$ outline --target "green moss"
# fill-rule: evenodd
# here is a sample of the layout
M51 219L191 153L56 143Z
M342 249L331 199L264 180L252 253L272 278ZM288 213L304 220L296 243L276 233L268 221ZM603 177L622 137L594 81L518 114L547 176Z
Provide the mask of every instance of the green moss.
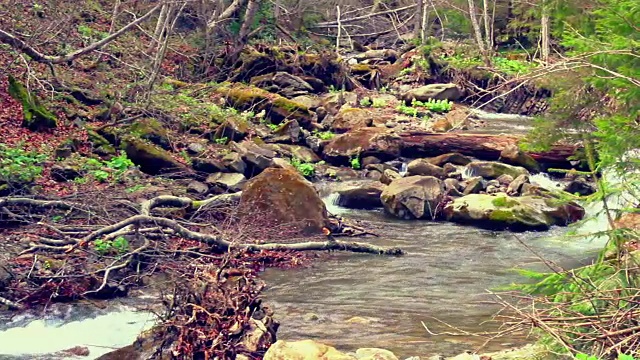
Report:
M492 204L497 207L505 207L510 208L518 205L519 203L518 201L508 198L510 197L504 196L497 196L499 197L495 197L492 201Z
M144 118L133 123L129 128L129 134L148 140L166 149L170 149L170 143L168 137L168 132L158 120L154 118Z
M489 217L490 220L498 222L510 223L514 222L518 219L517 218L513 211L496 209L497 210L492 211Z
M25 86L18 82L16 80L13 76L9 75L9 94L18 101L20 101L23 107L23 121L22 126L34 131L41 129L57 127L57 117L44 107L40 103L36 96L30 93Z

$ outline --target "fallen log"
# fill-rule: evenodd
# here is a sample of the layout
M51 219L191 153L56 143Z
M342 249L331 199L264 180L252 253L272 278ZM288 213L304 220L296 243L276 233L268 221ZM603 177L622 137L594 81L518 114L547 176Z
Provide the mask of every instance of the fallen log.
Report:
M456 152L483 160L497 161L501 152L508 146L518 144L523 136L500 134L446 133L414 132L399 133L402 140L401 149L401 155L409 158L430 157L448 153ZM573 167L567 158L575 154L579 147L574 145L556 144L549 151L541 152L534 152L528 153L545 168L554 168L569 169Z

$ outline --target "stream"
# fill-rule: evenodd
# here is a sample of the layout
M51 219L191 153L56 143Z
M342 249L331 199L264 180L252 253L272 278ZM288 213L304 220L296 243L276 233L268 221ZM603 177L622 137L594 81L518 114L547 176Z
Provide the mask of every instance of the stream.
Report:
M571 240L564 238L567 228L554 228L547 232L510 233L485 230L443 222L407 221L391 218L380 210L366 211L345 209L335 205L336 195L331 184L318 184L330 213L361 221L380 236L365 239L376 245L401 247L409 253L403 257L391 257L335 253L302 269L287 270L269 269L262 275L268 287L264 293L265 300L272 306L281 325L277 335L281 340L313 339L347 351L365 347L387 348L401 358L438 354L451 355L477 348L486 339L469 336L430 335L423 327L422 321L434 332L451 331L433 318L470 332L494 331L499 324L487 322L499 308L485 291L525 280L512 269L519 267L538 270L546 270L535 253L564 267L573 267L589 263L603 244L603 239L591 240L584 237ZM81 304L52 306L45 314L28 314L10 318L0 313L0 360L35 359L76 359L80 357L50 354L76 346L89 347L90 355L82 359L93 359L111 350L132 343L140 332L153 324L152 315L146 312L135 312L131 306L110 304L101 309ZM498 118L484 112L478 116L494 123L486 132L524 132L530 125L530 119L516 116ZM482 349L488 351L526 343L527 339L522 334L501 338ZM579 226L580 232L586 233L603 229L607 223L601 215ZM543 187L555 186L554 182L543 175L537 175L533 178ZM587 207L587 217L593 216L599 208ZM148 301L143 299L130 299L138 303Z
M483 332L497 329L497 324L480 324L490 318L501 306L486 302L492 298L485 291L516 282L522 282L523 278L512 270L517 266L544 271L545 267L531 250L564 267L573 267L590 262L594 254L602 245L601 241L577 240L569 241L561 238L567 229L555 228L548 232L511 233L490 231L443 222L405 221L389 217L381 211L365 211L344 209L333 204L334 196L325 197L329 211L351 219L364 220L380 237L367 238L372 244L401 247L409 253L402 257L377 257L369 255L335 254L325 261L314 263L308 268L283 271L271 268L262 276L268 285L265 295L266 301L272 304L281 326L278 334L281 339L312 339L335 346L342 350L353 350L363 347L378 347L391 350L400 357L432 355L436 354L453 355L476 348L484 342L483 338L428 335L422 325L423 321L433 332L456 331L442 327L434 318L470 332ZM484 350L499 350L507 346L527 343L523 335L497 339Z

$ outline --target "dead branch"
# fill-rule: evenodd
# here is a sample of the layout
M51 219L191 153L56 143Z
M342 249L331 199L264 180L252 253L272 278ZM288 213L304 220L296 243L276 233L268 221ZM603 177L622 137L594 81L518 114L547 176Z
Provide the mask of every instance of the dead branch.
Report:
M157 5L141 17L123 27L119 30L99 41L66 55L54 56L43 54L22 40L12 34L0 29L0 41L1 41L11 46L15 49L23 52L29 56L35 61L48 64L58 64L71 62L77 58L98 49L103 47L118 38L129 30L150 17L161 7L161 5Z

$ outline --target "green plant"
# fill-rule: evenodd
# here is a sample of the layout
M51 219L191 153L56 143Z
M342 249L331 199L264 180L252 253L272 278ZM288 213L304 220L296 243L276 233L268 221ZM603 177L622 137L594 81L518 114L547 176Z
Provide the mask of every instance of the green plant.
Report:
M361 163L359 157L360 156L355 156L350 159L350 164L352 168L357 170L360 169L361 169Z
M313 177L315 174L315 165L311 163L304 162L296 157L292 157L290 161L291 165L295 167L303 176L308 177Z
M131 187L128 187L125 191L128 193L132 193L140 190L145 188L145 185L141 184L137 184Z
M362 107L368 107L372 105L372 102L370 98L368 97L364 97L366 98L362 98L359 102Z
M99 239L95 240L94 244L94 248L97 253L102 256L112 254L117 255L121 255L125 253L129 250L129 244L125 237L120 236L113 240L107 240Z
M274 132L278 130L280 126L281 125L270 123L265 124L268 126L270 130Z
M110 175L109 173L103 170L93 170L91 173L91 174L97 181L101 182L105 182L109 179Z
M387 104L386 100L385 100L381 98L374 98L372 101L372 107L377 108L382 108L386 106Z
M396 111L397 111L403 114L414 117L418 117L419 111L416 107L408 106L403 103L402 103L396 107Z
M93 29L86 25L82 24L77 26L77 30L79 34L85 38L91 38L93 35Z
M329 131L322 131L314 130L313 133L313 135L318 137L319 139L324 140L329 140L333 139L336 135L336 134Z
M412 106L417 107L421 107L434 112L442 113L449 112L452 108L454 104L450 101L445 99L439 100L430 99L426 102L422 102L414 99L412 102Z
M225 145L228 141L229 140L228 137L220 137L222 138L217 138L214 140L216 144L223 145Z
M38 153L31 151L25 151L20 145L13 147L0 143L0 184L5 183L10 184L14 183L18 184L31 182L38 178L42 173L42 168L39 164L47 159L47 155Z

